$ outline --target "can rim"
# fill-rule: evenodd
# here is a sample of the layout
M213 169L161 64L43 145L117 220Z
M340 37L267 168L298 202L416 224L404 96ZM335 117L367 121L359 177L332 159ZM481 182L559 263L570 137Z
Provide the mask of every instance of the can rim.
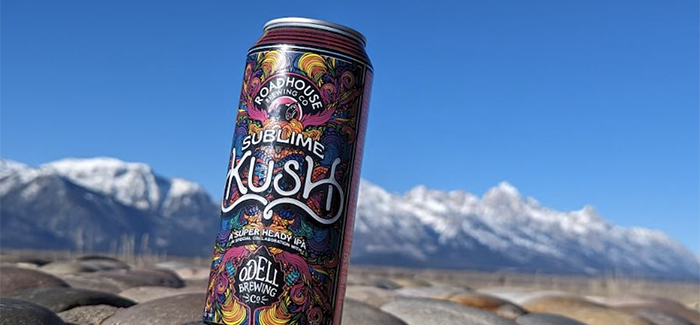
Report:
M366 46L366 38L358 31L349 27L339 24L317 19L298 17L286 17L282 18L279 18L268 21L263 27L263 32L274 28L291 26L296 27L303 27L320 29L344 35L359 41L364 46Z

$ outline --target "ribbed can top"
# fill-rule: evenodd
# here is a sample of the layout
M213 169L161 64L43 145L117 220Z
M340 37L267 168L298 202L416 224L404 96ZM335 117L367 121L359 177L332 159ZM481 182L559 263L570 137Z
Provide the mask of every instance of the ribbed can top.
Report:
M251 47L250 51L256 51L262 48L286 45L309 47L330 53L333 55L337 54L358 60L366 64L371 68L371 63L365 49L365 37L357 31L346 26L315 19L292 17L274 19L266 23L263 28L263 34L259 40Z
M321 20L315 19L296 17L286 17L270 20L264 25L263 30L266 31L276 28L283 27L298 27L319 29L328 31L348 37L352 38L362 44L363 48L366 44L366 38L361 33L356 30L346 26Z

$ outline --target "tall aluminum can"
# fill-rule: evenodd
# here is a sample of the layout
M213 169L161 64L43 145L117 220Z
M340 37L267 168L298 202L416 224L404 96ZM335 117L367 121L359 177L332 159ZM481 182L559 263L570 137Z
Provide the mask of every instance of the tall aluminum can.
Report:
M265 23L263 34L248 52L221 207L220 230L216 237L203 319L207 324L340 324L351 244L373 70L365 49L365 38L358 32L347 27L319 20L300 18L281 18Z

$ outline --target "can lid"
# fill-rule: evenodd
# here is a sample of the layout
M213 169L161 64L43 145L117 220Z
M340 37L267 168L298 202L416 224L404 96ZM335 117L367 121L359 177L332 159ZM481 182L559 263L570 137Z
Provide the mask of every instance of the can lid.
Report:
M346 26L321 20L315 19L296 17L285 17L271 20L266 23L263 28L264 31L275 28L282 27L303 27L321 29L340 34L356 40L364 46L366 45L366 38L359 32Z

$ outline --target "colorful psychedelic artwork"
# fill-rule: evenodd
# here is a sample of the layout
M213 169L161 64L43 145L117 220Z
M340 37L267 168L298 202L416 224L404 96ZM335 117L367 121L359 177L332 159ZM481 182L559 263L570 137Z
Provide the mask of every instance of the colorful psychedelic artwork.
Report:
M367 73L364 65L311 52L277 48L248 55L221 210L221 224L215 245L204 316L204 321L225 324L330 324L334 314L341 262L344 246L346 220L350 193L346 193L354 177L357 131L363 121L361 114Z

